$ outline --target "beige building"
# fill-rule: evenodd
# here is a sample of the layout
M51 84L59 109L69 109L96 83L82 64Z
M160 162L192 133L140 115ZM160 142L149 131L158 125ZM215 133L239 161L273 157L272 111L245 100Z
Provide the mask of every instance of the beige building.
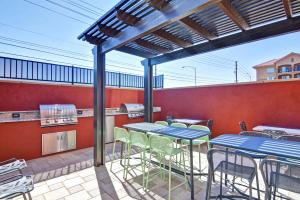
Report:
M256 71L256 80L259 81L266 80L285 79L299 78L300 80L300 54L298 53L293 53L293 52L283 57L278 59L274 59L257 65L253 67Z

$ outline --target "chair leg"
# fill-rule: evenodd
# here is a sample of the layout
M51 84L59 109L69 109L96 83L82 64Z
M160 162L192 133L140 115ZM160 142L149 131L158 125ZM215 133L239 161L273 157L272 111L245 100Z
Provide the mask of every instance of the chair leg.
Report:
M199 153L198 151L199 156L198 154L199 158L198 157L199 160L199 169L200 173L202 169L201 168L201 144L198 145L198 149Z
M253 199L252 194L252 183L253 182L249 181L249 199L252 200Z
M29 200L33 200L32 199L30 192L26 193L28 194Z
M127 146L127 154L126 155L127 163L125 167L126 171L125 175L125 179L127 179L128 171L129 171L130 161L131 149L131 145L129 144L125 146ZM125 161L126 163L126 160Z
M186 188L185 186L186 190L188 190L188 179L186 173L186 169L185 160L184 151L181 153L183 158L183 163L181 164L183 164L184 178L186 185L185 183Z
M211 191L210 193L211 189L212 179L213 175L209 167L208 172L207 184L206 191L206 198L204 199L209 200L210 199Z
M23 195L23 199L26 200L27 200L27 198L25 194L26 193L21 194Z
M220 194L219 194L221 199L222 199L222 195L223 183L223 171L221 168L220 181ZM225 182L226 184L226 180L225 178Z
M151 165L152 152L150 150L149 160L148 161L149 165L146 178L146 183L145 190L149 189L148 188L149 178L149 176Z
M258 199L260 199L260 194L259 181L258 173L257 171L256 176L257 190Z
M143 152L142 162L142 166L143 180L143 190L145 187L145 169L146 165L145 167L146 163L146 149L144 149Z
M112 165L115 159L115 151L116 141L114 141L112 154L112 158L111 162L110 171L112 171ZM122 159L122 158L121 157L121 159Z
M171 166L172 168L171 163L172 165L171 160L171 156L169 159L169 185L168 189L169 187L168 194L168 200L171 200L171 177L172 179L171 174L172 176L171 171Z

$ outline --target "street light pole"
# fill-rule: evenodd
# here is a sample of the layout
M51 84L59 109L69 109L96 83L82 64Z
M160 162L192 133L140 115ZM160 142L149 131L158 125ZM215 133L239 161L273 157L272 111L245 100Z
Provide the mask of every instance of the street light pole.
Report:
M190 68L194 70L194 83L196 87L197 84L197 71L196 67L190 66L182 66L182 68Z

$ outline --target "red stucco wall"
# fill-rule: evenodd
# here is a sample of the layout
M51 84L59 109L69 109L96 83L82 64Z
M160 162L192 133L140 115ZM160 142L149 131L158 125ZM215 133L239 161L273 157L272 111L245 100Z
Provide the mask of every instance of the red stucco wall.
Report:
M238 121L244 120L249 128L259 125L270 125L296 128L300 128L300 81L286 81L284 82L261 83L255 84L244 84L221 86L214 86L193 88L167 89L156 91L154 97L154 104L162 107L161 117L164 118L168 115L172 115L176 117L182 117L200 119L208 119L210 118L214 120L213 135L215 136L224 133L239 133Z

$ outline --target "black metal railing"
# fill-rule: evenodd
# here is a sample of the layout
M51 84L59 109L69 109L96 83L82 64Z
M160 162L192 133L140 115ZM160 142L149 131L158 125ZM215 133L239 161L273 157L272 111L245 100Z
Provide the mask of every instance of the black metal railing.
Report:
M39 81L61 82L65 83L76 84L93 84L94 80L93 69L83 68L71 66L61 65L34 61L19 59L4 57L0 57L0 78L9 79L17 79ZM144 77L142 76L122 73L106 71L106 85L109 86L123 87L144 88ZM164 88L164 75L154 76L153 88Z

